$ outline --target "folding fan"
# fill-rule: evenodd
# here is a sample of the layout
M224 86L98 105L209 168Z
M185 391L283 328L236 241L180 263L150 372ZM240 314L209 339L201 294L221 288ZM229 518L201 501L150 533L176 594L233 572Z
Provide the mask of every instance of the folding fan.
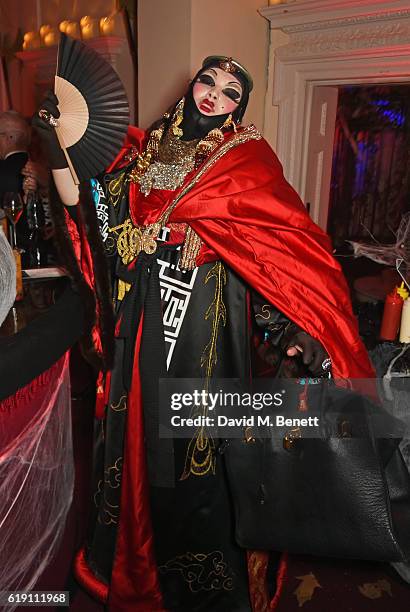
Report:
M123 143L129 122L129 106L124 88L117 74L109 63L98 53L83 43L62 33L58 50L57 71L55 79L55 93L59 101L58 107L61 114L56 131L60 144L63 149L74 180L76 184L82 181L96 176L108 166L118 153Z

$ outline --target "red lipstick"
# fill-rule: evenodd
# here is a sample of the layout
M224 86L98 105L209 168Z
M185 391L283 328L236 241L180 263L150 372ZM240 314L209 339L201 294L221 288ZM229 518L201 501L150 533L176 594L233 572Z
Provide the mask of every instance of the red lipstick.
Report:
M213 102L207 99L204 99L199 105L199 109L202 111L207 113L215 111L214 110L215 106Z

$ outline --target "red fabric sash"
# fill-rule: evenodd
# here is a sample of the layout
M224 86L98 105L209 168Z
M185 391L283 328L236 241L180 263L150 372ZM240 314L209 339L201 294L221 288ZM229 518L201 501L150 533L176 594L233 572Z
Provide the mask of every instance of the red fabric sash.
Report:
M153 547L153 537L150 516L148 484L145 461L144 428L139 367L139 357L143 319L142 315L137 335L134 362L132 387L128 397L127 425L121 486L121 518L118 528L116 557L113 568L109 598L109 609L116 612L164 612L158 579Z
M359 337L357 322L352 312L349 290L339 264L333 257L330 239L310 218L298 195L284 178L281 165L266 141L262 139L240 144L225 154L178 203L170 218L171 222L187 222L213 251L255 289L293 321L322 343L332 359L334 377L372 379L374 372L365 349ZM201 263L201 253L196 263Z

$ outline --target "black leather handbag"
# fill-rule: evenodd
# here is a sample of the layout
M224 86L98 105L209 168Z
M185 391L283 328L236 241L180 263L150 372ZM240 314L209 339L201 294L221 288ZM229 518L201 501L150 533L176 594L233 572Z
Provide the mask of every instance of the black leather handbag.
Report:
M398 448L397 422L379 406L362 396L328 382L308 386L307 398L308 414L319 416L318 437L307 437L303 427L277 429L272 427L257 435L248 430L245 439L228 440L224 451L228 477L234 505L237 543L246 549L283 550L298 554L386 561L402 561L410 559L410 477Z

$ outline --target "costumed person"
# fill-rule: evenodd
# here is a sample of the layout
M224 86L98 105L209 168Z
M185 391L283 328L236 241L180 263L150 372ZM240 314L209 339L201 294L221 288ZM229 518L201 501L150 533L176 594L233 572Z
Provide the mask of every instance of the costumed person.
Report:
M86 285L95 289L97 308L92 335L103 366L110 368L108 350L110 316L107 271L111 282L115 311L115 353L113 366L99 386L96 431L94 507L88 538L76 561L76 575L85 588L114 612L167 610L258 611L273 609L279 592L275 585L275 557L263 552L244 551L235 544L232 503L219 444L200 427L191 440L159 438L158 378L247 378L251 367L251 336L254 326L260 326L271 344L292 358L300 354L303 367L315 376L332 371L335 377L371 378L373 372L358 333L349 298L349 291L326 234L312 222L297 194L285 180L279 160L254 126L240 126L253 83L250 74L239 62L219 55L206 58L185 95L147 133L131 126L124 148L103 175L77 191L53 129L59 116L55 95L49 94L33 122L45 143L57 188L65 207L59 218L67 226L65 250L76 253ZM104 251L109 267L104 267L100 257Z

